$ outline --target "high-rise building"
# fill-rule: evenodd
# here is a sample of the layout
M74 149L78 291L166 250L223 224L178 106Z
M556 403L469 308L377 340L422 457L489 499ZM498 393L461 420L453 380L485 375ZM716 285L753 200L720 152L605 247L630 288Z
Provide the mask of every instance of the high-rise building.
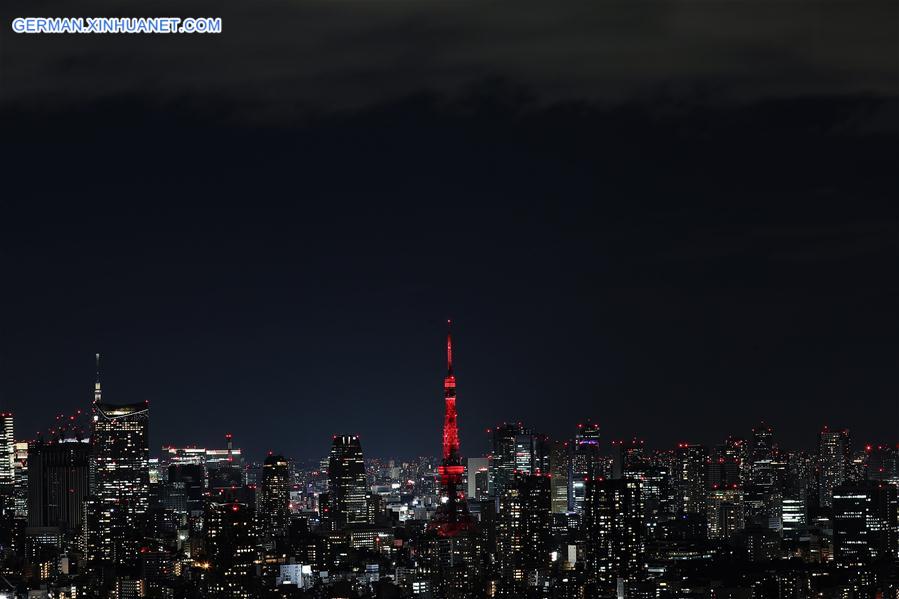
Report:
M48 442L38 441L30 444L28 456L29 473L28 480L28 527L57 527L63 535L80 531L83 517L83 503L89 492L89 467L91 455L91 446L87 440L68 439Z
M205 495L206 491L204 467L200 464L190 463L173 463L166 469L167 479L164 485L163 505L179 514L187 515L196 518L202 517L205 507Z
M343 530L347 525L368 523L368 518L366 474L360 440L357 435L334 435L328 466L329 487L325 514L322 518L326 518L332 531Z
M775 460L776 450L773 427L764 422L762 422L752 429L752 435L748 449L749 471L749 479L748 484L769 486L774 484L774 470L772 464Z
M517 473L534 474L548 474L550 470L550 442L546 435L529 431L515 438L515 469Z
M268 455L263 464L261 485L257 497L257 514L262 540L266 543L271 545L275 540L286 536L290 519L290 480L288 463L287 459L280 455Z
M15 442L13 413L3 411L0 415L0 517L11 518L15 516Z
M744 515L743 492L736 484L730 487L714 487L709 491L706 503L707 517L707 532L710 539L728 540L734 538L736 534L744 529Z
M705 515L705 497L707 488L706 475L708 456L708 452L705 446L685 443L681 443L677 445L676 458L676 485L678 493L678 514L700 514Z
M640 485L641 499L643 506L647 538L656 538L659 525L673 518L674 501L670 470L662 464L650 463L637 468L630 469L623 472L625 479L638 481Z
M28 459L29 443L26 441L18 441L15 445L15 461L14 476L15 498L15 514L17 518L27 519L28 511Z
M248 504L235 501L222 502L208 501L204 518L204 540L209 562L200 564L200 568L208 572L208 596L247 599L259 596L254 579L257 558L257 528L253 510Z
M525 595L524 590L530 581L534 587L550 564L550 547L552 531L550 476L518 473L499 499L499 510L496 527L497 556L501 574L501 596L520 597Z
M893 485L872 481L863 481L835 487L832 498L834 546L834 556L838 562L847 565L860 565L882 561L886 562L897 559L897 537L899 533L897 522L897 489Z
M805 500L787 497L782 500L782 530L783 538L788 541L800 541L807 534L808 520L808 514Z
M474 474L474 494L470 496L470 497L479 501L485 501L490 498L489 487L490 475L488 466L486 467L480 467Z
M714 448L707 463L706 472L707 489L740 487L744 486L742 481L741 462L739 458L734 456L727 451L727 445L722 446L718 446Z
M868 456L866 465L867 477L870 480L881 481L887 482L899 487L899 445L880 444L866 446L865 450Z
M576 434L569 447L571 451L569 482L569 510L580 514L583 510L586 482L587 480L608 475L603 468L600 452L600 428L588 418L585 423L578 423Z
M225 448L213 449L193 446L181 447L170 445L163 445L162 450L163 460L170 465L199 465L203 467L210 489L222 489L241 486L245 483L244 476L244 462L241 449L233 447L233 436L230 432L225 437Z
M585 551L588 574L592 581L605 588L615 588L619 579L634 581L642 578L644 568L645 538L644 512L639 481L626 479L594 479L587 482L582 525L586 535Z
M490 431L492 449L490 466L491 470L491 493L498 498L512 482L515 473L519 468L519 458L518 454L519 440L526 438L532 433L520 423L504 423L497 426ZM528 468L531 460L527 460Z
M851 453L851 441L848 429L832 430L826 425L819 434L818 455L819 506L827 508L832 507L832 498L835 488L845 483L848 479L849 464Z
M474 457L467 459L467 497L474 499L485 499L489 490L489 458L485 457Z
M87 504L98 512L85 519L89 558L120 564L126 564L136 559L142 535L144 519L149 507L149 402L118 405L103 402L98 374L92 411L93 428L91 439L93 458L93 491L97 500Z
M551 444L550 457L551 491L552 497L552 512L556 514L563 514L568 511L569 505L569 494L568 476L571 462L568 442L562 441L556 441Z
M641 472L650 462L649 458L646 452L644 440L634 437L630 440L626 441L618 440L612 441L611 445L614 449L613 462L613 478L622 478L627 477L628 472L632 473Z

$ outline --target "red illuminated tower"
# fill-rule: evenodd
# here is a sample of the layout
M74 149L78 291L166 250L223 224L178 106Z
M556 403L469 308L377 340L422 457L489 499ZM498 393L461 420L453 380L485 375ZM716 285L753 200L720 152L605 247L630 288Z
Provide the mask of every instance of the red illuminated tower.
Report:
M469 515L462 490L462 482L464 467L459 452L459 444L456 403L456 386L453 368L451 321L447 321L448 327L446 346L447 356L447 372L444 382L445 414L443 433L443 455L442 464L438 469L441 483L443 502L430 526L441 536L452 537L471 528L474 522Z
M452 351L451 321L447 320L448 327L446 347L447 355L447 374L444 381L445 414L443 434L443 466L441 470L441 477L450 472L447 468L451 465L459 464L459 446L456 403L455 377L453 372Z

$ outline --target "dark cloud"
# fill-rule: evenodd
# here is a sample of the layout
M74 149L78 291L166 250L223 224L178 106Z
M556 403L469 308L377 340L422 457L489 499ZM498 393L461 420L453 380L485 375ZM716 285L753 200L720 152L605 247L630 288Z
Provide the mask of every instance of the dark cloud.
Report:
M895 95L899 90L895 25L899 10L894 2L874 0L859 2L804 0L784 2L709 1L493 2L454 2L391 0L370 2L322 1L202 2L189 4L164 2L119 4L58 2L14 3L4 9L5 20L20 15L222 15L225 33L219 36L3 36L3 101L64 104L133 95L164 103L186 97L227 97L242 109L243 119L279 119L298 110L356 107L385 102L424 90L453 95L473 82L494 77L512 81L532 91L540 101L581 100L620 101L667 89L669 94L693 96L698 89L720 100L815 94L858 94Z

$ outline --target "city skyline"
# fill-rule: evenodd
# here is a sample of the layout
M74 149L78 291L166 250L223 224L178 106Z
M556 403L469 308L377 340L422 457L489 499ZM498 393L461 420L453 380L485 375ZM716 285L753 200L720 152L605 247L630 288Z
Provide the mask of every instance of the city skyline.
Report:
M180 1L45 0L4 8L0 56L0 599L899 599L899 32L896 0L364 0Z
M333 434L329 457L305 464L270 450L262 463L250 459L227 432L221 449L166 446L160 459L150 458L149 435L152 412L148 402L114 404L105 398L99 353L90 411L58 416L47 440L18 441L11 412L0 413L0 521L3 581L8 590L28 588L73 599L82 595L127 599L150 597L314 598L325 597L455 599L608 599L695 598L697 584L711 592L786 599L807 595L836 598L852 592L871 598L899 595L899 444L854 447L850 430L823 427L814 451L797 451L780 445L774 426L760 421L745 438L729 433L713 446L684 442L667 449L653 449L640 439L603 442L600 426L592 420L580 423L570 435L554 439L519 422L491 429L492 449L483 457L461 457L453 328L448 319L445 340L444 414L440 456L397 462L366 458L359 434Z
M626 432L605 430L599 418L575 418L567 430L537 430L554 438L566 438L579 431L585 421L589 421L597 427L601 445L611 449L618 443L638 439L650 449L670 449L685 444L714 445L724 441L724 437L707 431L697 435L682 434L670 444L637 431ZM210 435L208 431L198 431L199 437L210 440L205 442L165 439L165 433L157 433L154 437L164 437L160 444L150 444L151 455L158 456L168 447L217 447L222 437L226 437L228 445L236 433L243 447L244 454L250 462L261 461L263 457L282 453L296 459L312 462L327 454L327 448L322 454L296 455L278 446L277 440L270 439L266 449L253 449L252 439L241 435L240 423L236 423L225 432ZM831 429L837 431L854 429L840 422L824 422L819 428L810 427L803 436L788 437L777 431L777 422L770 419L762 418L751 422L737 423L726 435L748 435L760 421L773 428L775 437L786 449L811 450L815 448L820 434ZM80 437L86 437L88 409L77 406L73 413L54 413L47 427L26 440L67 438L62 430L75 424L66 420L79 419ZM509 418L475 430L484 431L479 435L466 435L475 439L470 452L461 451L460 455L467 458L481 456L489 444L493 428L511 423L522 426L522 419ZM367 450L367 456L382 459L410 459L422 456L438 456L447 451L445 446L433 452L406 453L395 451L379 454ZM95 379L92 387L94 404L102 400L101 380L106 378L101 369L101 353L95 355L96 366ZM856 437L855 449L893 443L889 437L876 438ZM446 359L451 377L453 372L452 359L452 340L448 337L446 345ZM349 434L359 439L366 437L364 426L361 430L336 430L335 435ZM149 406L149 399L142 402L124 402L111 401L112 406L131 403L145 403ZM319 444L326 445L330 437L323 434ZM470 409L477 416L477 408L473 405ZM3 413L13 417L14 412L8 411ZM526 427L535 424L525 421ZM444 382L444 392L448 383Z

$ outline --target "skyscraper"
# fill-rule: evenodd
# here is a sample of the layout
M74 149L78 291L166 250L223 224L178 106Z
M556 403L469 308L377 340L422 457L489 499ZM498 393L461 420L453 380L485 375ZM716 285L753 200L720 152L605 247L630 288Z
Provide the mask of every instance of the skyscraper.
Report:
M502 577L500 596L523 597L529 581L535 583L541 579L540 575L548 568L550 561L550 547L552 531L550 476L537 474L518 473L499 499L500 507L497 519L496 539L498 560Z
M803 499L798 499L787 497L782 500L782 532L784 540L793 541L800 541L803 535L807 535L808 518L806 504Z
M357 435L334 435L332 442L332 447L328 464L328 473L329 487L326 510L326 518L332 530L341 530L351 524L363 524L368 522L367 489L365 469L360 440Z
M587 419L586 423L578 423L577 432L570 446L571 452L571 457L569 479L569 510L578 513L582 513L585 494L586 480L609 475L603 470L600 452L600 431L598 425Z
M681 443L677 445L676 458L676 484L678 491L678 514L705 514L706 476L708 457L708 451L704 446L685 443Z
M744 515L743 492L735 483L732 487L715 486L710 490L706 502L708 538L713 539L727 540L732 538L740 531L744 529L745 520Z
M258 557L257 546L256 523L253 510L245 503L234 501L220 502L208 501L206 506L204 536L209 562L201 563L200 568L208 572L208 581L207 585L209 596L239 599L250 599L258 596L254 578L256 561Z
M868 456L867 463L867 479L888 482L899 488L899 445L879 444L866 446L865 450Z
M17 518L27 518L28 512L28 461L29 443L26 441L18 441L15 445L15 461L14 476L15 498L15 513Z
M630 441L616 440L612 440L611 445L614 450L613 456L613 461L612 478L624 478L629 477L627 473L641 472L650 462L645 449L645 441L634 437Z
M547 436L533 431L520 423L505 423L492 430L492 445L493 491L496 497L500 497L514 478L515 473L525 473L529 474L550 473L550 445Z
M486 457L471 457L467 459L467 496L472 499L483 499L487 496L489 481L489 467L490 459Z
M89 504L98 514L87 519L88 525L93 524L97 528L87 531L89 555L103 561L123 564L136 559L142 532L143 520L149 506L149 402L117 405L102 402L100 383L98 374L92 408L93 430L91 440L93 456L94 492L97 501Z
M492 459L490 464L491 472L491 492L496 496L501 496L504 491L513 479L516 468L516 438L526 433L526 429L519 423L502 423L491 430Z
M639 481L626 479L594 479L587 481L583 517L586 540L586 556L588 573L594 582L604 588L614 588L619 578L630 581L639 580L643 573L643 559L645 546L644 531L644 513Z
M846 565L861 565L880 561L887 562L897 560L897 536L899 536L899 524L897 524L897 489L889 484L872 481L862 481L835 487L832 498L835 559L840 563Z
M764 422L762 422L752 429L752 435L748 451L750 484L768 486L773 484L774 473L772 464L775 458L776 447L774 441L774 432L772 427Z
M832 430L826 425L819 434L818 455L819 505L826 508L831 507L834 489L847 481L848 477L849 462L851 454L851 441L848 429Z
M290 482L288 460L280 455L268 455L263 464L261 486L257 498L257 515L262 541L272 546L275 540L286 536L290 517L289 505L290 499Z
M176 463L169 465L167 471L167 479L164 485L164 497L163 502L167 508L177 513L189 516L193 518L201 518L205 507L205 500L204 495L206 491L204 469L201 464L185 463Z
M73 439L46 442L38 441L30 444L28 456L29 471L28 484L28 527L58 527L63 534L79 531L82 524L83 510L82 505L89 492L88 486L91 449L89 442Z
M0 416L0 516L11 518L15 515L15 442L13 413L3 412Z
M570 455L567 442L563 441L556 441L551 444L550 461L551 487L552 501L552 512L558 514L562 514L568 511L569 493L568 477L570 466Z

